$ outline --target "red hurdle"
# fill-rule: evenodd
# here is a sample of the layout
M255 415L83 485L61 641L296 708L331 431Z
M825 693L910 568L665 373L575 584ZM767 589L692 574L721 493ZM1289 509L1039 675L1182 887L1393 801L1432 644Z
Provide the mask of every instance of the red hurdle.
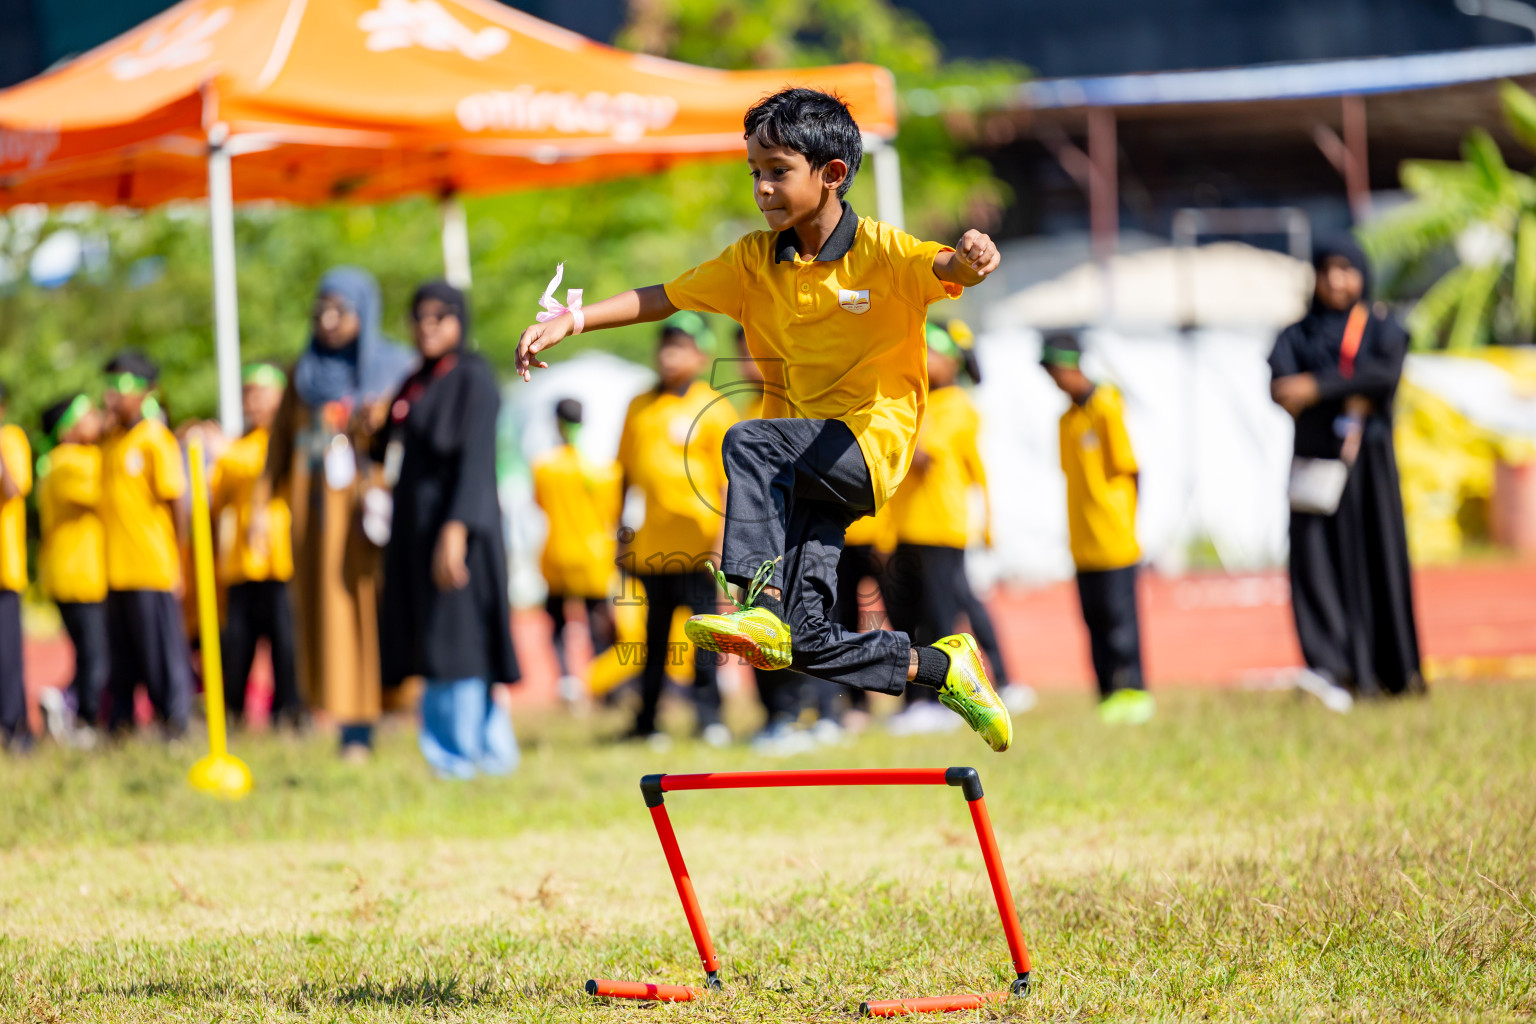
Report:
M943 785L960 788L968 804L1016 973L1009 993L1023 995L1029 991L1031 964L977 772L972 767L941 769L866 769L646 775L640 784L689 925L709 987L720 989L719 961L664 803L664 793L697 790L863 785ZM859 1008L864 1015L881 1017L976 1008L1010 994L1000 992L867 1001ZM589 994L623 998L682 1001L694 999L698 993L688 987L593 979L585 986Z
M585 989L588 995L652 1001L684 1002L694 1000L699 994L697 990L686 986L631 982L606 979L591 979L586 982Z
M1001 1001L1006 993L992 992L980 994L963 994L933 997L923 997L901 1000L871 1000L860 1004L860 1016L888 1017L927 1012L947 1012L979 1008L990 1002Z

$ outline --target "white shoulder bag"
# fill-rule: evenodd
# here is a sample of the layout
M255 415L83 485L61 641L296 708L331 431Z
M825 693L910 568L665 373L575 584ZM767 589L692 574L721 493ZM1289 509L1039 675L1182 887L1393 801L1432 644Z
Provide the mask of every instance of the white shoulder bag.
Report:
M1292 511L1310 514L1331 515L1337 512L1349 475L1349 464L1341 459L1293 457L1289 476L1288 495ZM1352 376L1355 360L1369 316L1366 306L1362 303L1354 307L1347 322L1341 345L1339 366L1341 374L1347 378Z

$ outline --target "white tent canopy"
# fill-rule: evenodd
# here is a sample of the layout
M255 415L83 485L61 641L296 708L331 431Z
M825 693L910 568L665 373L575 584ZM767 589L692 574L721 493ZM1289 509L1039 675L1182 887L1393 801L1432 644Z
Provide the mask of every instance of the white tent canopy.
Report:
M1026 288L990 306L986 323L989 328L1068 328L1091 324L1111 324L1126 330L1177 329L1187 325L1213 329L1269 329L1298 320L1304 313L1311 286L1311 269L1306 263L1280 253L1231 242L1194 247L1166 247L1114 256L1105 267L1093 262L1084 263L1054 279Z

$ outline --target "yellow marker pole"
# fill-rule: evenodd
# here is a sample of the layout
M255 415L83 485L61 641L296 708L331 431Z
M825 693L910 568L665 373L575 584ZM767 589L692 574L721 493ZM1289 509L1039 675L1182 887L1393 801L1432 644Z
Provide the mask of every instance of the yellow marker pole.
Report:
M210 751L194 765L189 774L189 781L195 789L229 799L240 799L252 788L251 772L242 761L228 754L221 655L208 493L205 480L204 449L201 431L194 430L189 437L188 454L190 473L192 534L203 665L203 676Z

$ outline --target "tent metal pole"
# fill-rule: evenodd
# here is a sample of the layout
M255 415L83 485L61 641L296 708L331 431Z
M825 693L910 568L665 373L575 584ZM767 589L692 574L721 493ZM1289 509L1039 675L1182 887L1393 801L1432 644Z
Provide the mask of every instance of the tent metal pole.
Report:
M449 284L461 289L468 289L472 284L472 278L467 216L463 204L455 194L445 194L440 202L441 222L441 239L443 251L444 275Z
M883 139L875 142L870 148L875 176L877 215L880 220L899 229L904 229L904 211L899 153L891 142Z
M243 432L241 372L231 158L226 139L211 140L208 156L208 196L213 265L215 329L218 377L219 417L226 436L239 437Z

